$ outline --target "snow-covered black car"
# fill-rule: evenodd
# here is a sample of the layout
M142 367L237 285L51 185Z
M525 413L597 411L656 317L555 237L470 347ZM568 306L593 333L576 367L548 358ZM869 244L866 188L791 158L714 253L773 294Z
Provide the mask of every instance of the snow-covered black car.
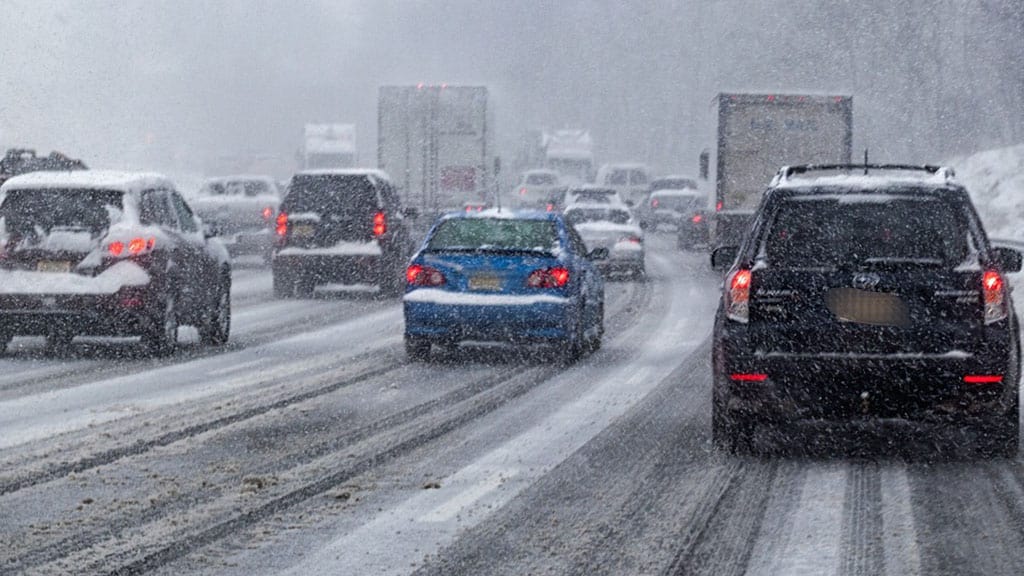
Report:
M75 336L141 336L143 344L155 354L169 353L176 347L178 325L195 325L204 344L225 344L230 331L230 292L231 272L227 252L219 242L206 239L202 225L168 179L158 175L98 171L38 172L10 178L0 189L0 344L5 348L15 335L45 336L52 348L67 347Z
M810 178L800 175L829 167L785 167L766 192L742 247L722 247L711 255L714 268L727 269L713 336L713 437L717 445L731 449L748 446L760 431L795 431L793 424L820 425L836 433L844 430L947 437L954 444L968 443L986 454L1015 454L1018 444L1018 384L1020 369L1018 323L1005 274L1021 270L1021 255L1012 249L992 247L965 188L955 181L951 169L935 167L840 166L839 171L868 170L870 175L843 174Z
M413 249L404 217L410 211L402 209L399 199L386 174L380 170L339 169L302 171L293 176L276 220L276 244L272 262L274 294L280 297L311 295L317 285L328 284L376 286L382 294L397 296L405 286L404 270Z

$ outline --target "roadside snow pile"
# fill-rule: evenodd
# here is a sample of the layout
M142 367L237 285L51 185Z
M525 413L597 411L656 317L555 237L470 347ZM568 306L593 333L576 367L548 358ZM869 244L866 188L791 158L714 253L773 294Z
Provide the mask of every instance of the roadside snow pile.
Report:
M1011 147L981 152L965 158L956 159L950 163L956 170L958 179L962 181L970 192L989 235L993 238L1024 241L1024 144Z

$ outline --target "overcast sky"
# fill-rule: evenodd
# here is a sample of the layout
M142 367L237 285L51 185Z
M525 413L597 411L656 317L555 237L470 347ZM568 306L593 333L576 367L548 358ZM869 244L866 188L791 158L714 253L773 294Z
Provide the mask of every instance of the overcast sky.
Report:
M500 151L506 156L527 127L591 127L601 160L647 160L662 170L693 170L699 150L714 144L713 95L722 90L846 93L854 96L856 147L870 146L878 160L937 161L955 154L1024 140L1024 38L1019 1L786 0L759 3L735 0L515 0L356 0L308 2L259 0L197 1L70 1L6 0L0 26L3 80L0 84L0 144L56 148L99 165L201 171L204 157L248 151L293 156L305 121L356 122L363 163L374 164L377 86L434 82L486 84L491 90Z

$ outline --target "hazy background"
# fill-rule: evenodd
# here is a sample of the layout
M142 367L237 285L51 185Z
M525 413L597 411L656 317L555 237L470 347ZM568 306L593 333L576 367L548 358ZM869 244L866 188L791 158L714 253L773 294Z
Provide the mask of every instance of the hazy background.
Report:
M499 152L507 157L526 128L575 126L591 128L599 161L646 160L662 171L694 171L698 151L713 144L715 116L711 98L720 90L852 93L857 149L869 145L876 160L933 161L976 150L1024 141L1024 9L1020 0L865 0L861 1L617 0L410 0L272 1L268 0L168 1L74 1L4 0L0 28L0 146L26 145L63 151L96 166L147 167L178 173L203 171L204 160L217 154L268 153L293 158L306 121L356 122L362 163L376 162L376 92L380 84L477 83L489 85L496 114Z

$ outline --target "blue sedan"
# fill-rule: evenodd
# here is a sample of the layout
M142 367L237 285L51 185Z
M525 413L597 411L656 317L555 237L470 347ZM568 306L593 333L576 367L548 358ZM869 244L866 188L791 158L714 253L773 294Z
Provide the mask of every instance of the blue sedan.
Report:
M607 250L601 248L589 254L578 234L556 213L483 211L442 216L434 225L407 270L407 289L404 297L405 345L408 357L419 360L428 360L433 344L451 346L463 341L529 343L541 342L555 345L563 359L570 362L599 347L603 331L604 287L602 277L590 261L607 257Z

